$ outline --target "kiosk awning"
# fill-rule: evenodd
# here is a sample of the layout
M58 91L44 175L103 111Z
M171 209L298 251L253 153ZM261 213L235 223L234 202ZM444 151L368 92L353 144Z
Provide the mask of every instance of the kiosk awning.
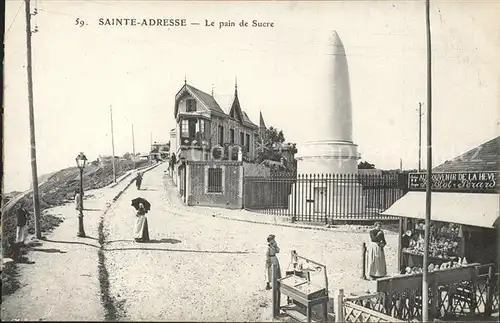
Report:
M431 192L431 220L434 221L448 222L489 228L493 228L496 220L498 222L500 203L500 194L463 193ZM410 191L397 201L388 209L381 214L386 215L410 218L425 219L426 197L426 192L420 192Z

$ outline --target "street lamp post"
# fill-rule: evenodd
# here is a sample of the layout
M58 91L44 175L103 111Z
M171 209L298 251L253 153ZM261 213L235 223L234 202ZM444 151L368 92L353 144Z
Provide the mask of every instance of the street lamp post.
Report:
M79 220L79 224L77 236L80 237L86 237L85 230L84 232L83 217L83 170L84 170L87 159L83 152L81 152L76 158L77 165L80 171L80 197L79 214L78 218Z

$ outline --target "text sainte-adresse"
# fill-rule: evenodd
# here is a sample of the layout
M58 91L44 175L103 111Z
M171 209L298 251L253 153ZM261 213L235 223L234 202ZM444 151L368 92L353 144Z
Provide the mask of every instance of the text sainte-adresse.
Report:
M99 18L98 22L99 26L151 26L174 27L184 27L188 25L187 19L183 18L139 18L141 19L133 18ZM188 23L191 25L201 25L205 27L216 27L220 28L229 27L237 27L235 26L244 27L273 27L275 26L274 22L265 22L257 20L252 20L250 23L244 20L237 22L231 20L219 21L205 19L204 23L194 22Z

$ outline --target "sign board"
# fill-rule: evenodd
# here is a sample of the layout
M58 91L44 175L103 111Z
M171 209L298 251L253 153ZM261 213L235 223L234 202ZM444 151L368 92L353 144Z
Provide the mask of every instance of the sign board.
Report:
M434 191L462 192L494 193L500 189L499 180L500 182L500 172L452 172L448 173L432 173L431 190ZM425 190L427 183L427 173L410 173L408 180L408 189L411 191Z

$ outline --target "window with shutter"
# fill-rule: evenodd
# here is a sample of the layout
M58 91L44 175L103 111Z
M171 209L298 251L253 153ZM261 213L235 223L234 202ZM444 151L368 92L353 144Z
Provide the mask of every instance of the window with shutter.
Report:
M223 146L224 142L224 127L221 125L219 125L218 128L219 128L218 135L218 142L220 146Z
M194 99L187 99L186 102L186 111L189 112L195 112L196 110L196 100Z
M182 137L188 137L189 135L188 120L185 120L185 119L181 121L181 129Z
M208 171L208 187L207 189L208 193L221 193L223 192L222 185L223 185L222 180L222 169L219 167L215 168L209 168Z

